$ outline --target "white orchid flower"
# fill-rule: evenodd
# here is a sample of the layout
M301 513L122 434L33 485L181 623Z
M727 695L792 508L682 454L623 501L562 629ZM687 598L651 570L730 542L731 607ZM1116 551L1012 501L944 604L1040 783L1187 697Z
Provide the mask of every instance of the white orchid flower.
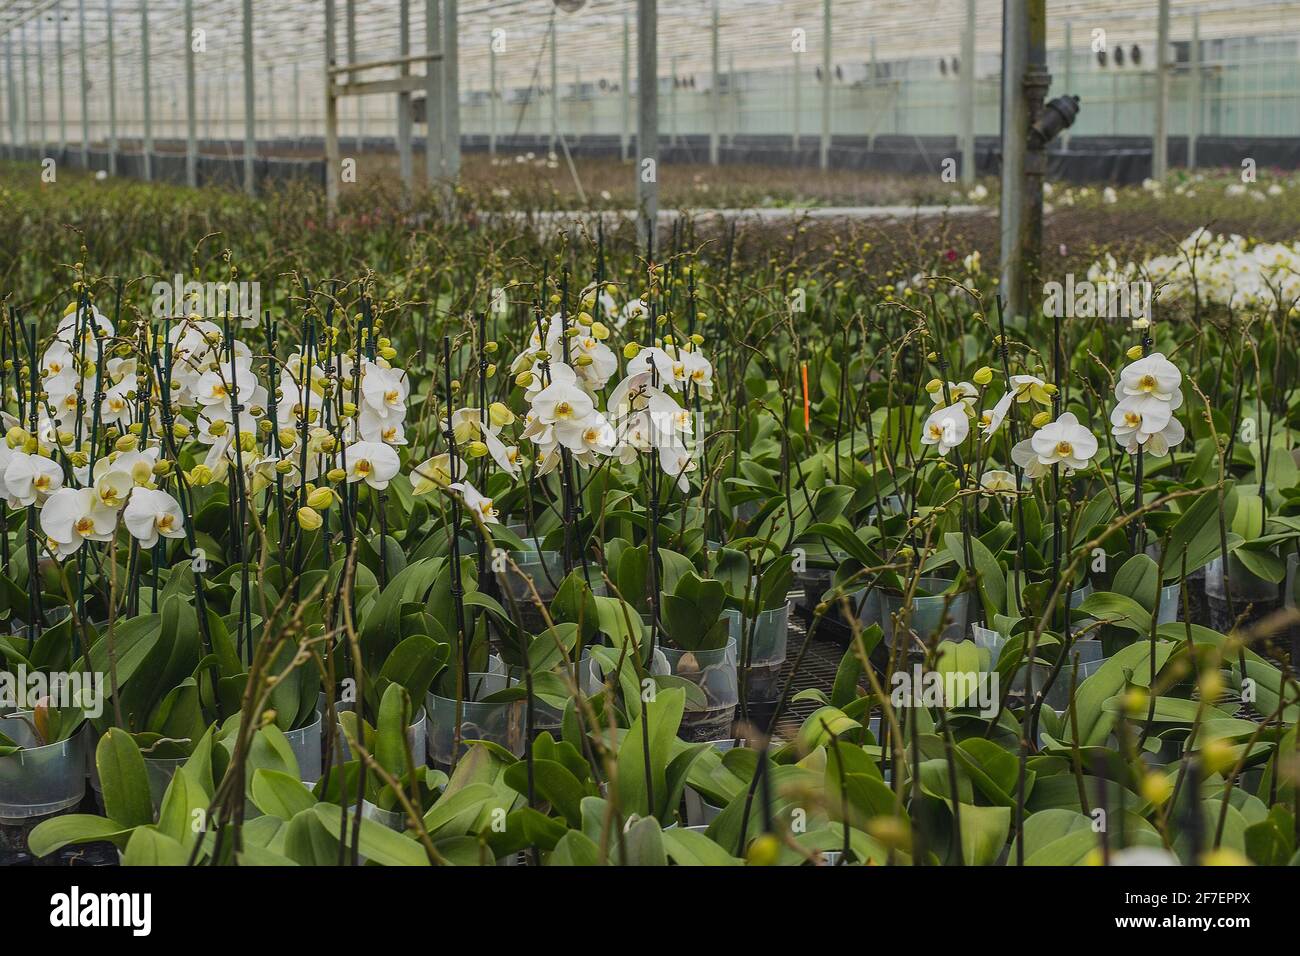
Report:
M160 536L170 538L185 537L184 516L180 504L166 491L137 487L132 492L123 512L123 522L129 533L137 540L141 547L152 548L158 541Z
M350 483L362 480L373 489L384 490L400 470L400 460L397 452L390 446L377 442L358 441L347 447L344 456L346 463L346 480Z
M41 527L60 559L76 552L84 541L111 541L116 526L117 512L113 509L104 507L93 489L85 488L61 488L50 495L40 513Z
M1176 394L1181 399L1179 388L1182 380L1181 372L1162 353L1153 353L1130 364L1122 370L1116 386L1116 397L1122 399L1128 396L1149 396L1164 401L1173 402Z
M499 512L493 506L493 499L483 496L469 481L459 481L449 485L451 489L459 492L467 508L476 513L484 523L499 523Z
M1046 466L1061 464L1067 468L1067 473L1083 469L1097 452L1098 442L1089 430L1080 424L1073 413L1066 412L1055 421L1042 427L1030 439L1031 447L1041 463Z
M25 507L43 502L63 485L63 471L57 463L41 455L31 455L20 452L12 452L4 469L4 485L10 507Z
M1014 493L1017 489L1015 475L1011 472L999 469L988 469L981 476L980 483L983 490L992 493Z
M946 456L948 452L963 443L969 433L969 421L963 402L956 405L938 409L927 418L921 436L922 443L926 445L935 445L939 454Z

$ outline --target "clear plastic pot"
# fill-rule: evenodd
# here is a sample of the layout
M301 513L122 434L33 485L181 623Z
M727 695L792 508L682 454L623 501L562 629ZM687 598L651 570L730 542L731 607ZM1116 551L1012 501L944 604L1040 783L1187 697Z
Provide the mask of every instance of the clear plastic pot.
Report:
M0 759L0 822L17 823L33 818L47 816L76 806L85 797L87 737L83 726L66 740L42 746L35 746L37 739L34 729L29 722L31 711L20 711L0 718L0 731L25 749Z
M426 758L425 746L426 734L426 711L421 707L412 723L408 725L406 735L416 767L424 766ZM332 766L338 766L352 759L350 747L340 723L336 730L334 747L335 751L332 762ZM352 702L338 701L335 705L336 713L351 712L355 706Z
M322 768L322 730L323 724L320 710L316 711L313 722L301 728L289 731L284 734L298 763L300 780L313 784L320 779Z
M736 640L729 639L725 648L703 651L684 651L664 646L656 647L651 673L674 675L695 684L706 698L703 706L688 700L679 735L689 741L702 741L723 738L730 732L739 698Z
M723 612L728 621L730 638L736 642L741 666L747 661L745 684L749 701L772 701L777 698L780 688L780 674L786 660L789 620L792 604L788 601L783 607L763 612L754 620L743 618L739 611L732 609ZM746 641L751 644L746 653Z
M519 683L503 674L471 673L469 699L463 703L460 728L461 754L468 750L465 740L487 740L498 744L517 756L524 752L525 700L496 703L484 703L472 698L482 698ZM434 766L443 769L450 767L455 756L456 718L457 702L455 698L442 697L430 692L426 698L428 754Z
M533 607L533 597L532 588L536 590L538 598L547 603L552 600L565 576L561 552L549 550L527 550L509 552L513 567L508 561L504 570L496 573L506 599L505 604L509 608L511 599L523 607Z
M922 577L917 582L917 587L909 605L904 622L911 634L928 644L935 640L961 640L966 631L968 592L951 595L942 594L954 583L946 578ZM902 615L905 605L904 595L890 592L882 592L880 598L880 620L886 646L892 646L894 638L895 618Z

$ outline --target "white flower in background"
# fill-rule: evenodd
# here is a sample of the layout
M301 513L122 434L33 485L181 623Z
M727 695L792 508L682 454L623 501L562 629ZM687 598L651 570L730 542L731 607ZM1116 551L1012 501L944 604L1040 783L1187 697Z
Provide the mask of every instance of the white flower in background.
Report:
M713 368L711 364L697 348L683 354L682 359L687 381L695 385L701 398L706 399L712 399L713 377Z
M997 469L988 469L981 476L980 483L983 490L992 493L1013 493L1017 490L1015 475L1009 471Z
M1016 402L1025 403L1032 401L1045 405L1051 405L1051 394L1045 381L1037 376L1025 374L1011 375L1009 381L1011 395L1012 393Z
M129 533L145 548L152 548L158 541L160 536L170 538L182 538L185 534L183 511L178 503L168 492L136 486L123 511L123 522Z
M115 426L123 430L132 423L134 409L130 397L135 387L135 380L127 379L111 387L105 394L100 413L100 421L103 426Z
M622 330L629 320L634 319L638 320L646 315L647 307L646 303L640 298L636 298L628 301L624 306L620 313L616 322L616 329Z
M75 365L75 358L69 345L64 341L55 339L44 353L41 365L41 374L47 385L51 379L67 379L70 384L75 382L77 375Z
M1014 400L1014 395L1011 391L1002 396L992 409L986 409L982 412L979 425L981 433L986 440L992 438L1000 428L1011 408Z
M928 417L923 428L921 440L924 445L935 445L939 454L946 456L948 452L962 443L969 433L969 422L964 405L937 409Z
M666 387L673 391L677 391L680 383L685 382L685 363L679 363L663 349L658 347L648 347L641 350L627 365L628 378L653 370L658 380L656 384L661 388Z
M99 330L103 338L111 338L114 334L114 327L111 321L90 304L87 308L78 308L74 307L63 316L56 330L55 339L65 344L77 354L77 334L80 327L86 350L86 357L89 362L96 359L95 328Z
M400 470L400 460L396 451L384 443L359 441L347 447L345 453L347 482L363 481L373 489L384 490Z
M453 490L460 492L462 498L467 508L476 513L484 523L499 523L499 511L493 507L493 499L483 496L469 481L458 481L448 486Z
M661 467L664 473L675 480L680 491L688 493L690 485L687 475L696 470L697 464L692 454L683 445L661 442L658 447L658 451Z
M1024 439L1016 444L1012 449L1011 456L1014 463L1022 469L1026 477L1033 479L1041 478L1050 472L1050 466L1042 461L1034 450L1032 439Z
M963 258L963 265L967 273L974 275L978 275L981 271L981 254L979 250L975 250ZM982 189L985 187L977 186L976 189Z
M590 396L575 384L576 376L568 366L551 363L551 383L539 391L532 399L532 413L542 425L583 421L594 409L594 404Z
M950 405L955 406L963 404L971 408L978 399L979 394L976 388L972 383L966 382L954 383L950 381L947 385L947 395L942 382L930 392L931 401L938 409Z
M11 452L3 473L3 482L10 507L17 508L42 503L63 485L63 471L55 461L40 455L31 455L20 452Z
M1143 446L1143 450L1158 457L1166 455L1185 438L1185 429L1177 418L1171 417L1165 427L1158 432L1151 435ZM1136 448L1131 443L1126 449L1131 453L1135 452Z
M1064 466L1068 473L1084 468L1098 450L1098 442L1089 430L1080 424L1073 413L1066 412L1055 421L1042 427L1030 439L1031 448L1041 464L1048 466L1059 464Z
M111 541L116 526L117 512L100 504L98 497L92 488L61 488L51 495L40 512L40 524L58 558L64 558L76 552L84 541Z

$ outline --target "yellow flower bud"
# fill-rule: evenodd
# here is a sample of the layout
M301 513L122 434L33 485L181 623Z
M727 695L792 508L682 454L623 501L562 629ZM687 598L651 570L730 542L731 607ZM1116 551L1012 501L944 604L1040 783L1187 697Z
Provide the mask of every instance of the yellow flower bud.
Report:
M314 531L322 527L323 521L322 517L313 507L300 507L297 512L297 517L300 527L307 531Z
M172 427L173 437L177 440L185 440L189 435L191 430L188 424L183 422L175 422Z
M1141 781L1140 790L1142 797L1154 806L1159 806L1165 803L1172 794L1173 782L1170 776L1160 771L1154 771L1145 775Z
M327 487L318 487L309 493L307 497L308 506L313 509L320 510L326 510L333 504L335 495L334 491Z
M494 377L498 368L495 363L489 363L485 369L485 377L490 378Z
M633 341L627 343L623 349L623 354L625 358L629 360L633 359L639 354L641 347L639 343Z
M500 428L515 422L515 415L506 405L500 402L494 402L488 406L489 420L493 426Z
M346 472L341 468L336 467L327 472L326 477L330 482L337 483L346 479Z
M1051 414L1047 411L1042 411L1035 415L1031 420L1032 425L1036 428L1040 428L1047 424L1051 421Z
M169 460L160 460L153 465L152 469L152 473L157 476L164 477L171 474L174 468L173 463Z
M380 357L386 360L391 360L397 357L397 350L391 347L379 348L378 353Z
M352 402L344 402L342 409L342 413L344 417L351 417L356 415L358 411L358 408L356 404Z
M297 434L294 429L286 427L279 430L278 435L279 441L282 447L292 446L296 442Z
M573 366L580 368L589 366L594 363L591 356L586 354L582 354L573 359Z
M203 486L209 484L213 478L213 473L210 467L203 464L198 464L188 473L188 480L191 485L198 486Z
M987 366L983 366L974 373L973 378L974 383L981 386L987 385L992 381L993 375L993 370Z
M21 445L25 445L30 436L25 429L20 426L16 425L10 428L6 433L6 442L10 448L16 448Z
M74 441L75 437L73 433L65 430L60 430L57 434L57 440L59 445L66 446L70 444Z
M611 334L609 328L601 322L593 322L591 326L592 336L599 341L607 340Z
M534 376L531 370L525 370L517 375L515 379L516 385L525 388L531 386L534 380Z
M1128 349L1126 353L1127 358L1131 360L1136 360L1141 358L1143 354L1142 346L1137 345Z
M138 445L138 440L137 435L129 434L121 437L114 444L115 450L119 452L130 452L135 450Z
M580 324L584 326L591 326L594 321L592 316L587 311L583 311L578 314L577 319Z
M694 344L698 346L703 345L705 340L703 335L699 333L691 334L691 340Z
M209 423L209 433L216 437L220 437L224 436L228 428L228 422L219 419Z
M287 475L291 473L293 469L292 462L282 459L277 461L274 467L277 474L282 475Z
M752 866L770 866L775 865L779 858L780 850L780 843L776 836L770 833L765 833L756 838L750 845L746 854L748 864Z
M485 456L488 452L486 444L480 441L475 440L468 443L465 447L466 455L471 458L479 458Z
M931 380L926 384L925 388L928 393L933 394L938 393L943 387L943 383L940 379L936 378Z

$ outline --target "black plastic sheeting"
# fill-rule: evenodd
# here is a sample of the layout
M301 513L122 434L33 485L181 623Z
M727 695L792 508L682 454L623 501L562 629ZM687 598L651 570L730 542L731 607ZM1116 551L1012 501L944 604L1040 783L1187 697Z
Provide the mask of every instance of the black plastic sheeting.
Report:
M891 135L832 137L828 158L831 169L940 176L946 159L954 160L954 172L960 172L963 159L956 136ZM1066 150L1057 145L1049 151L1049 178L1080 183L1136 184L1151 176L1152 159L1150 137L1073 136ZM1228 167L1239 169L1247 158L1259 168L1300 169L1300 137L1201 137L1198 141L1198 167L1208 169ZM723 138L719 150L720 163L816 168L821 158L819 137L801 136L797 149L788 135L743 135ZM309 157L323 152L323 140L317 137L260 140L259 147L269 152L307 152L307 157L287 156L255 159L255 175L258 182L304 181L324 185L324 159ZM223 141L201 142L197 169L199 185L242 186L243 155L212 155L232 145ZM695 134L661 141L658 154L662 163L708 163L708 135ZM622 153L619 136L600 134L566 138L568 148L575 157L618 158ZM59 164L80 168L82 155L79 149L41 151L31 146L0 146L0 157L36 160L49 155ZM512 155L529 152L544 156L551 148L548 135L505 135L497 138L497 152ZM154 152L154 179L182 185L185 181L184 152ZM978 176L994 176L1000 171L1000 143L996 136L977 137L975 155ZM395 140L382 137L342 137L340 153L395 152ZM117 165L121 175L142 177L143 159L139 152L120 152ZM1169 137L1168 150L1170 167L1186 166L1187 137ZM488 150L488 136L477 134L463 137L461 148L472 153ZM90 152L90 169L108 170L108 153L101 149ZM413 149L422 154L424 139L414 138ZM169 141L169 145L183 149L183 141ZM635 154L635 137L628 147Z

